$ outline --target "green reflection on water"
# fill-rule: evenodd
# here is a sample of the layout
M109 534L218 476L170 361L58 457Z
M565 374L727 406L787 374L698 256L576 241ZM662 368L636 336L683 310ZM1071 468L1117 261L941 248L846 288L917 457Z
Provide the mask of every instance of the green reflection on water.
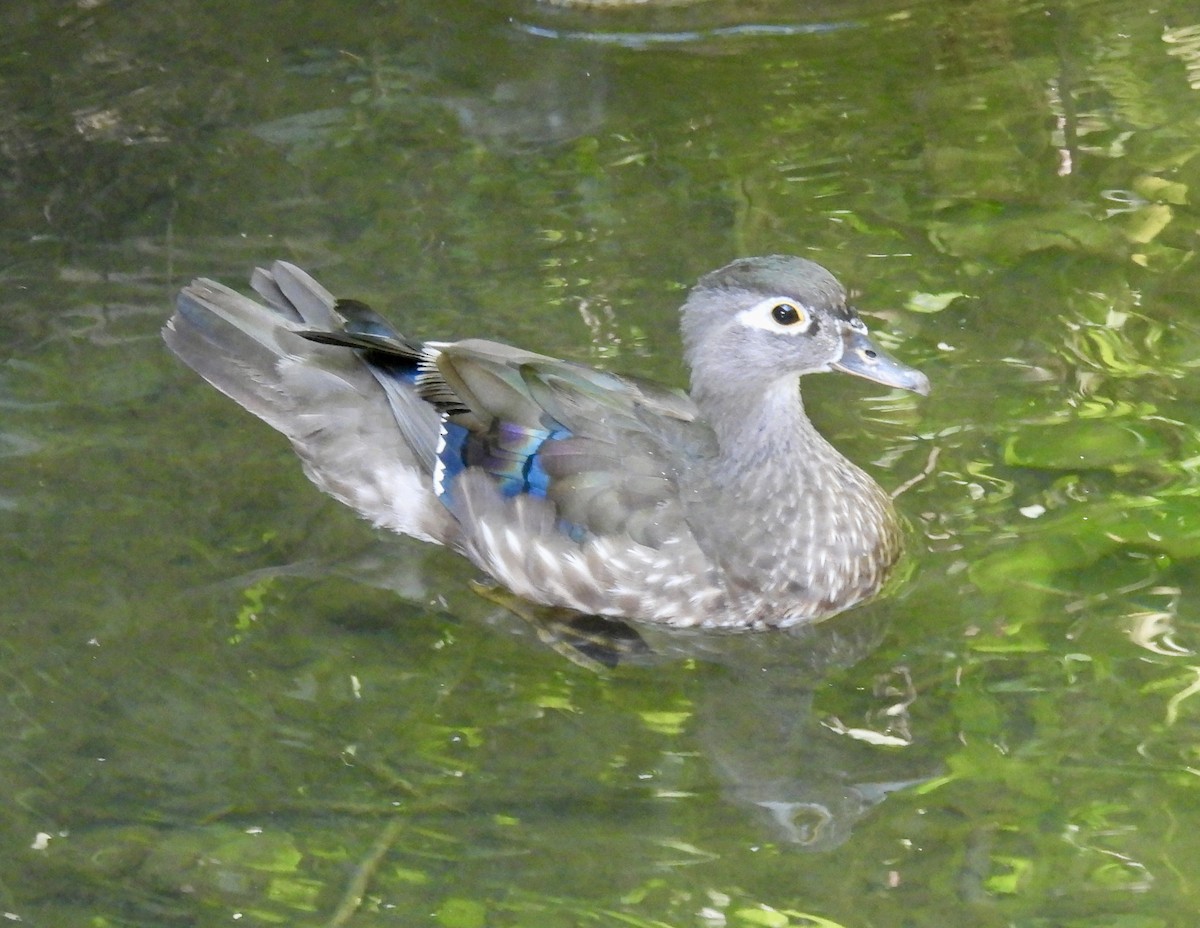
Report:
M1194 910L1195 809L1196 359L1197 17L1184 3L1135 12L1119 4L728 4L714 0L693 11L602 20L512 2L268 8L231 4L17 4L0 11L0 183L6 223L0 374L3 726L0 909L40 924L325 923L787 925L1187 925ZM844 616L800 642L654 639L662 657L598 673L563 660L525 624L470 592L471 570L446 553L375 535L308 486L285 445L167 358L156 334L180 283L198 273L239 285L254 264L280 255L316 269L337 291L372 301L416 336L496 336L540 350L680 383L675 308L693 277L739 253L811 254L865 293L859 302L894 350L928 370L936 388L927 404L874 397L837 378L811 378L805 398L827 433L891 487L932 468L898 502L913 524L914 578L896 599Z

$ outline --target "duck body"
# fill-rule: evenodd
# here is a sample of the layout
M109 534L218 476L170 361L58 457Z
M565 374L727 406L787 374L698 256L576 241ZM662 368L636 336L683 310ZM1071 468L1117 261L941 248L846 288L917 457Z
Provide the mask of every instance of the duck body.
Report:
M336 299L306 273L284 261L254 273L251 283L265 304L204 278L183 289L163 335L170 349L208 381L289 438L314 483L381 527L452 547L524 599L587 613L686 627L745 629L789 626L828 618L879 591L901 553L901 530L887 493L822 438L805 415L798 384L800 375L835 369L920 393L929 391L924 375L893 360L873 345L840 284L823 268L802 258L774 256L738 260L701 278L683 307L682 328L693 383L690 393L487 341L422 342L406 338L361 302Z

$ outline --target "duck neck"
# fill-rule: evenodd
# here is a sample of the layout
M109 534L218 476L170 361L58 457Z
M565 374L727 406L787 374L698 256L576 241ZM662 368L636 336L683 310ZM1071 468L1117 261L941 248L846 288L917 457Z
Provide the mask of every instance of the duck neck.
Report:
M806 415L795 379L777 381L754 396L700 390L692 393L718 438L719 452L711 461L696 500L707 508L700 544L719 562L730 589L764 609L782 610L793 622L821 618L876 593L900 553L899 529L889 497L875 481L841 454L819 434Z
M749 394L709 391L698 385L692 393L706 419L716 434L720 450L717 467L726 482L740 484L752 476L754 471L767 464L788 471L801 488L812 483L800 475L812 473L832 462L842 462L853 467L814 427L806 414L796 378L783 378Z

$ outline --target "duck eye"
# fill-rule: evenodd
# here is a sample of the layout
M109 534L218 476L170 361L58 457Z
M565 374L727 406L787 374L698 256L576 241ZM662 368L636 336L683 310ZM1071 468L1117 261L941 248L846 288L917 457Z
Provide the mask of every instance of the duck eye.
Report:
M787 303L781 303L774 306L771 311L771 315L774 321L779 324L785 326L790 326L800 322L802 318L800 312L794 305Z

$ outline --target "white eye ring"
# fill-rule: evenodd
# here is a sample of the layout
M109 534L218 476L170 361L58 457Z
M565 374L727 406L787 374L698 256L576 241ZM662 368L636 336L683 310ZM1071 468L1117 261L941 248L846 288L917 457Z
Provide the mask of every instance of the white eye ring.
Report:
M794 299L788 297L776 296L764 300L738 313L735 317L736 321L746 326L765 330L777 334L797 335L809 332L813 327L813 314L809 309Z

